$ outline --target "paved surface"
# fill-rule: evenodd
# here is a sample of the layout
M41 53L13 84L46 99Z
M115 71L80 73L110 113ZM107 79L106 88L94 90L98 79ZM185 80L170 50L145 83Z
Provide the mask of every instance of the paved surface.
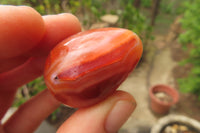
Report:
M150 87L157 84L166 84L172 86L174 86L174 80L172 74L172 70L177 64L171 57L171 52L169 48L168 47L164 47L160 49L160 45L155 45L156 47L155 53L150 56L154 59L149 62L150 63L145 63L139 66L129 77L120 87L120 89L128 92L132 94L135 98L137 102L137 107L135 111L119 132L120 133L148 133L151 127L157 122L158 118L151 110L149 106L149 98L148 91L149 87ZM160 39L154 41L155 44L160 43L162 46L163 44Z
M48 123L45 121L43 121L39 128L33 133L56 133L56 129Z
M152 126L156 121L156 119L149 108L149 104L148 91L146 84L146 78L148 71L147 65L144 64L144 66L140 66L135 72L130 75L128 79L124 82L120 88L120 89L128 92L134 96L135 98L137 103L137 107L135 111L126 123L122 128L120 132L121 133L136 133L142 128L147 128Z

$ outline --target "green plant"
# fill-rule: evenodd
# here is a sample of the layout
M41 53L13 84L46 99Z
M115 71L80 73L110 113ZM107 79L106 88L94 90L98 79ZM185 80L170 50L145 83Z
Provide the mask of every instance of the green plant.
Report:
M81 7L84 13L90 14L89 19L88 18L88 17L85 18L91 21L94 22L92 21L97 21L101 19L99 18L107 12L105 8L104 7L105 2L106 4L106 0L81 0L80 2L82 7Z
M57 118L58 113L60 113L61 109L62 108L57 108L52 114L51 112L50 119L51 121L55 121Z
M69 0L69 6L70 4L69 8L70 10L73 14L77 13L78 9L82 6L79 4L81 4L79 0Z
M30 98L40 92L46 88L46 85L45 85L43 77L39 77L41 78L38 78L27 84L19 88L19 90L16 96L16 98L13 104L13 106L18 107L25 102Z
M150 8L151 6L152 0L141 0L141 5L146 8Z
M121 4L123 8L122 9L118 14L118 16L121 16L119 22L119 26L125 28L129 29L137 33L143 40L151 38L151 35L152 27L148 25L146 17L142 14L141 14L139 10L138 10L133 6L132 1L126 1L129 3L125 3L124 1L120 1L122 2Z
M60 1L56 0L42 0L44 1L38 0L29 0L30 6L34 8L42 15L44 15L54 13L58 13L62 12Z
M39 0L1 0L0 3L1 4L17 5L25 5L30 6L34 8L36 10L42 15L44 15L54 13L58 13L62 12L61 5L60 7L61 3L60 2L62 1L54 0L41 0L43 1Z
M24 103L28 100L33 96L34 96L46 88L46 85L45 85L43 77L39 77L41 78L38 78L27 84L21 87L20 87L18 91L14 102L12 106L17 107L21 106ZM49 117L51 121L55 121L57 118L58 113L62 110L59 108L57 108Z
M16 5L20 5L24 4L25 0L1 0L0 3L1 4L9 4Z
M173 6L174 8L174 2L164 1L162 1L161 4L161 11L167 14L170 14L174 12Z
M191 92L197 95L199 98L200 100L200 36L199 38L200 30L200 23L199 25L200 19L200 0L196 0L191 2L186 2L185 5L186 10L185 10L183 19L181 21L182 26L185 30L185 32L184 33L180 35L179 40L183 45L183 48L186 50L189 43L191 47L192 46L191 50L189 52L189 57L186 61L185 59L185 63L189 63L193 66L189 75L187 78L180 79L179 82L180 87L182 92Z

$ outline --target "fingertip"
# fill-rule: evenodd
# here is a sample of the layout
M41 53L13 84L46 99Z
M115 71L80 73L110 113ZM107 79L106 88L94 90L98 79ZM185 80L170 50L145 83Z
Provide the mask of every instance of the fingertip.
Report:
M75 29L79 32L81 29L81 25L79 19L74 15L70 13L59 13L61 14L57 14L61 16L67 17L76 25L77 29Z
M128 119L134 110L136 106L135 102L126 100L119 100L121 101L117 101L113 106L113 107L108 114L108 115L105 121L105 130L109 133L116 133L120 128Z
M67 29L71 31L70 34L69 32L67 37L76 33L80 32L81 30L81 24L78 18L74 15L70 13L62 13L57 15L60 16L65 20L67 20L69 21L65 24L69 26L68 28L70 29Z
M0 59L4 59L18 56L23 54L31 49L36 46L43 36L44 32L44 22L40 14L32 8L31 7L23 6L19 6L3 5L1 6L0 7L0 36Z
M45 27L46 31L44 36L40 42L34 49L31 53L36 56L44 55L48 55L48 54L52 48L60 42L68 37L81 31L81 25L77 17L69 13L61 13L63 14L53 15L47 15L43 16L43 19L45 23Z
M67 120L61 126L58 131L58 133L62 133L67 131L70 132L74 132L101 133L112 133L117 131L124 123L130 116L134 110L136 106L136 103L134 98L129 93L121 91L116 91L115 93L102 102L90 107L86 108L80 109L76 112ZM76 125L79 125L79 128L76 128Z
M135 98L129 93L121 90L116 91L113 95L113 97L118 99L119 100L126 100L134 102L136 104Z

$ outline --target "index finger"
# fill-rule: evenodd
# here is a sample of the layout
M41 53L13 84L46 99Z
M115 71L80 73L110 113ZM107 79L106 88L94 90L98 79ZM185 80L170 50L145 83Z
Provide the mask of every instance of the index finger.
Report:
M45 31L45 27L44 22L40 14L33 9L33 8L26 6L16 6L4 5L0 5L0 59L5 59L15 57L20 55L28 51L37 45L40 40L41 40L43 36Z

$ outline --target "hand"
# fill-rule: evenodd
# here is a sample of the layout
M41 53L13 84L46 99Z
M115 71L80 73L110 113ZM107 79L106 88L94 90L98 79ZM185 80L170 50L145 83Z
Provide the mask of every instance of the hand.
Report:
M17 88L42 75L46 57L50 50L59 42L67 37L76 33L81 30L80 24L76 17L70 14L50 15L41 17L36 11L29 7L23 6L0 6L0 120L1 120L12 103L14 99ZM117 131L128 118L134 110L136 105L134 98L129 93L118 91L100 103L90 107L77 110L68 120L66 120L56 132L61 133L67 132L72 133L113 133ZM60 104L50 93L47 89L46 89L32 98L20 107L7 122L0 124L0 133L27 133L34 132L43 120L57 108L58 108Z

